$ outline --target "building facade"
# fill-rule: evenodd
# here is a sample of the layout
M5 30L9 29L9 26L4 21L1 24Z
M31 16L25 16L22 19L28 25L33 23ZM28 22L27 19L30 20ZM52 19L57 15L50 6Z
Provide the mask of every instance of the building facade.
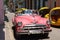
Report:
M47 6L47 7L52 8L58 6L60 6L60 0L13 0L13 3L14 7L12 7L15 11L16 6L18 8L22 8L35 9L39 9L39 8ZM10 2L12 0L8 1Z
M51 8L56 7L60 7L60 0L48 0L48 6Z
M26 8L31 9L38 9L44 6L48 6L47 1L49 0L25 0L24 4L26 5L22 5Z
M4 22L4 11L3 0L0 0L0 24L3 24Z
M60 0L56 0L56 6L60 7Z

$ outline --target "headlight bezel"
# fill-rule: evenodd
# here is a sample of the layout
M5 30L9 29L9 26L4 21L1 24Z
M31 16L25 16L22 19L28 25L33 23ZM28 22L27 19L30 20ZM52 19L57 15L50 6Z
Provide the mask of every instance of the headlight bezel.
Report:
M18 26L22 26L22 22L18 22L17 26L18 24Z

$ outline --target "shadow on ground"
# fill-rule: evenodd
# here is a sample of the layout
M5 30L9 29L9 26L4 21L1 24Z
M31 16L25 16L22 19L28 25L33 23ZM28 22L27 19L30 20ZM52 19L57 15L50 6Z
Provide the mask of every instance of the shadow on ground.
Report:
M15 40L38 40L49 39L49 37L46 38L39 35L24 35L26 36L21 36L17 39Z
M60 29L60 26L51 25L51 27L55 28Z
M3 31L4 25L0 24L0 40L5 40L5 32Z

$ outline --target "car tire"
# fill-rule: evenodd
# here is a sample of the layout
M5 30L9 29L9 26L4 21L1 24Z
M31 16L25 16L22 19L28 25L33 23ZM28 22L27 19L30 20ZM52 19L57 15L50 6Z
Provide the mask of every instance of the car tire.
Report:
M43 37L44 36L46 39L48 37L49 33L44 33Z
M15 31L14 34L15 39L19 38L18 37Z
M18 39L19 35L19 33L18 35L15 29L14 31L14 35L15 39Z

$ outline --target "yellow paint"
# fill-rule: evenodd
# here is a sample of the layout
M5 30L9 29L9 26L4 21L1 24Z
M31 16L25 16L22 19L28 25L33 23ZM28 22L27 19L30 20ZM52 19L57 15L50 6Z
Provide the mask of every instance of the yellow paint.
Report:
M45 9L49 9L49 7L43 7L38 10L40 11Z
M49 18L49 14L46 14L45 17L46 18L48 19Z
M59 9L60 11L60 7L54 7L56 8L52 8L49 13L51 13L51 12Z
M51 21L52 23L51 24L53 25L60 26L60 19L59 17L55 23L55 21ZM60 7L54 7L56 8L52 8L49 13L50 15L53 11L57 10L60 10Z
M20 8L19 10L18 8L16 12L22 12L24 10L28 10L25 8Z

